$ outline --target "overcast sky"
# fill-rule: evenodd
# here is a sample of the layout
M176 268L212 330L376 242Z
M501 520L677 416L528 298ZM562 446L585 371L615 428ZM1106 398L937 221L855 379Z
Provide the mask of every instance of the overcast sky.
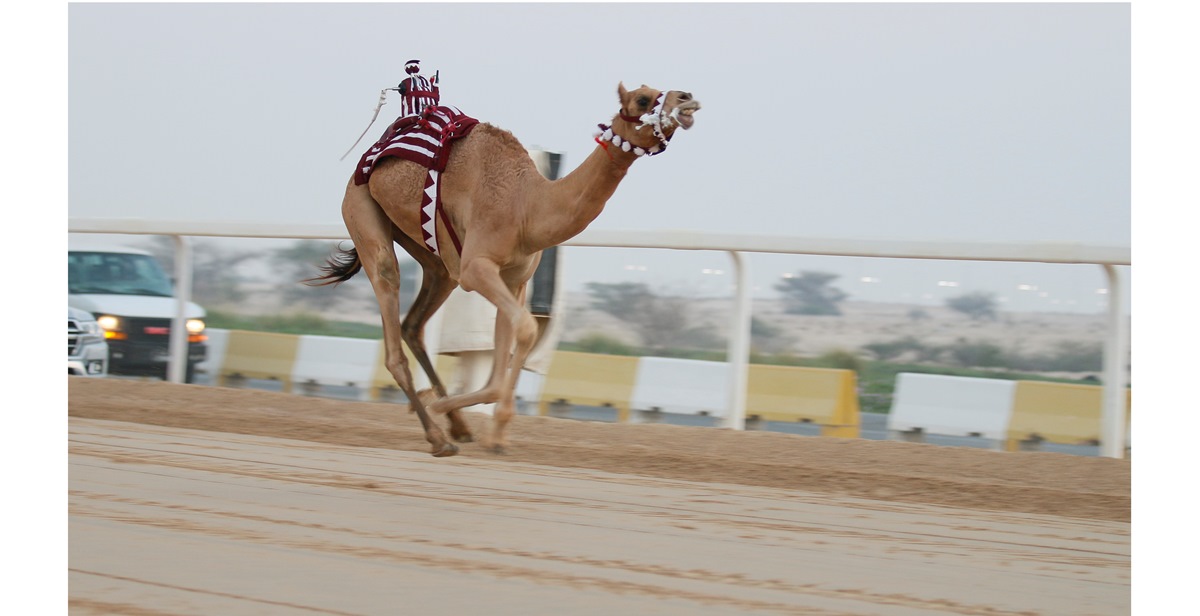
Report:
M844 238L967 241L1065 241L1118 246L1131 244L1131 23L1127 4L96 4L68 6L69 216L340 224L340 200L363 143L342 162L339 158L368 124L380 90L401 80L405 60L420 58L426 73L440 70L443 102L512 132L527 146L562 152L571 170L593 149L592 130L616 111L616 83L691 91L703 105L693 130L677 134L668 153L637 162L592 228L642 230L671 229ZM749 262L760 296L784 273L813 269L841 274L836 284L858 299L939 303L947 296L974 290L996 291L1012 309L1098 311L1105 283L1100 267L752 255ZM572 248L564 256L569 288L591 281L641 280L679 293L727 294L729 259L723 254ZM394 94L363 142L372 141L400 111ZM1038 285L1038 292L1017 291L1020 284Z

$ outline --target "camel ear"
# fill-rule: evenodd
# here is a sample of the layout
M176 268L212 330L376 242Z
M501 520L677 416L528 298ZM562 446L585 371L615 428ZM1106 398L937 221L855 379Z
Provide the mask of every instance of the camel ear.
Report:
M619 98L619 102L623 105L627 96L628 92L624 85L623 82L619 82L617 91Z

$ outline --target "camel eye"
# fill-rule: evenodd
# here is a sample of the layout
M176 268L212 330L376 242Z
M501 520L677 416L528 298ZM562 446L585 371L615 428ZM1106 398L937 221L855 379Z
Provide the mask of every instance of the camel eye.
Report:
M640 108L644 109L649 106L650 100L648 96L639 96L636 102Z

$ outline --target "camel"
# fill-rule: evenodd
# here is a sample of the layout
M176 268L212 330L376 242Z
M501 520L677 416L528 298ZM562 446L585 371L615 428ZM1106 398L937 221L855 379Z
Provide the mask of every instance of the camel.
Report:
M525 306L525 290L545 248L561 244L583 231L601 212L634 161L643 156L662 153L677 128L691 129L699 104L689 92L658 90L645 85L628 91L622 82L617 89L620 109L596 138L597 146L578 168L559 180L549 181L540 174L524 146L509 132L481 122L455 143L440 175L441 210L431 239L429 215L422 220L422 195L430 172L418 163L398 157L380 158L365 183L348 182L341 211L354 247L337 250L321 269L323 274L305 282L314 285L338 284L365 269L379 305L384 333L385 364L421 422L434 457L453 456L460 450L432 418L446 414L451 438L458 443L475 440L460 410L474 404L496 403L491 434L484 446L499 454L508 446L507 427L515 412L514 391L519 372L537 338L538 325ZM480 294L497 307L493 369L488 383L478 391L449 396L427 354L423 338L424 325L457 286ZM422 266L422 285L408 313L401 322L398 295L400 280L394 244L398 244ZM402 341L429 378L432 387L416 393ZM427 247L434 239L440 250Z

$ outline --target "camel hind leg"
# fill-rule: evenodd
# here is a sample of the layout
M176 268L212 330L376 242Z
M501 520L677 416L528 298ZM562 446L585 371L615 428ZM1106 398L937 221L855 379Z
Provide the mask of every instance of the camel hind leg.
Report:
M400 317L399 300L400 276L393 240L393 224L370 194L366 186L355 186L352 182L347 188L342 208L343 217L363 267L367 274L379 305L384 333L385 365L409 401L410 407L417 413L434 456L441 457L458 453L458 447L449 441L440 427L433 421L423 402L417 394L403 348L403 335Z
M421 287L401 326L402 336L418 363L425 372L438 399L447 397L447 391L430 358L425 345L424 334L426 324L443 304L457 285L451 278L441 259L418 244L397 229L395 233L395 240L422 266L423 276ZM474 438L462 413L458 408L447 412L451 436L457 442L472 442Z

